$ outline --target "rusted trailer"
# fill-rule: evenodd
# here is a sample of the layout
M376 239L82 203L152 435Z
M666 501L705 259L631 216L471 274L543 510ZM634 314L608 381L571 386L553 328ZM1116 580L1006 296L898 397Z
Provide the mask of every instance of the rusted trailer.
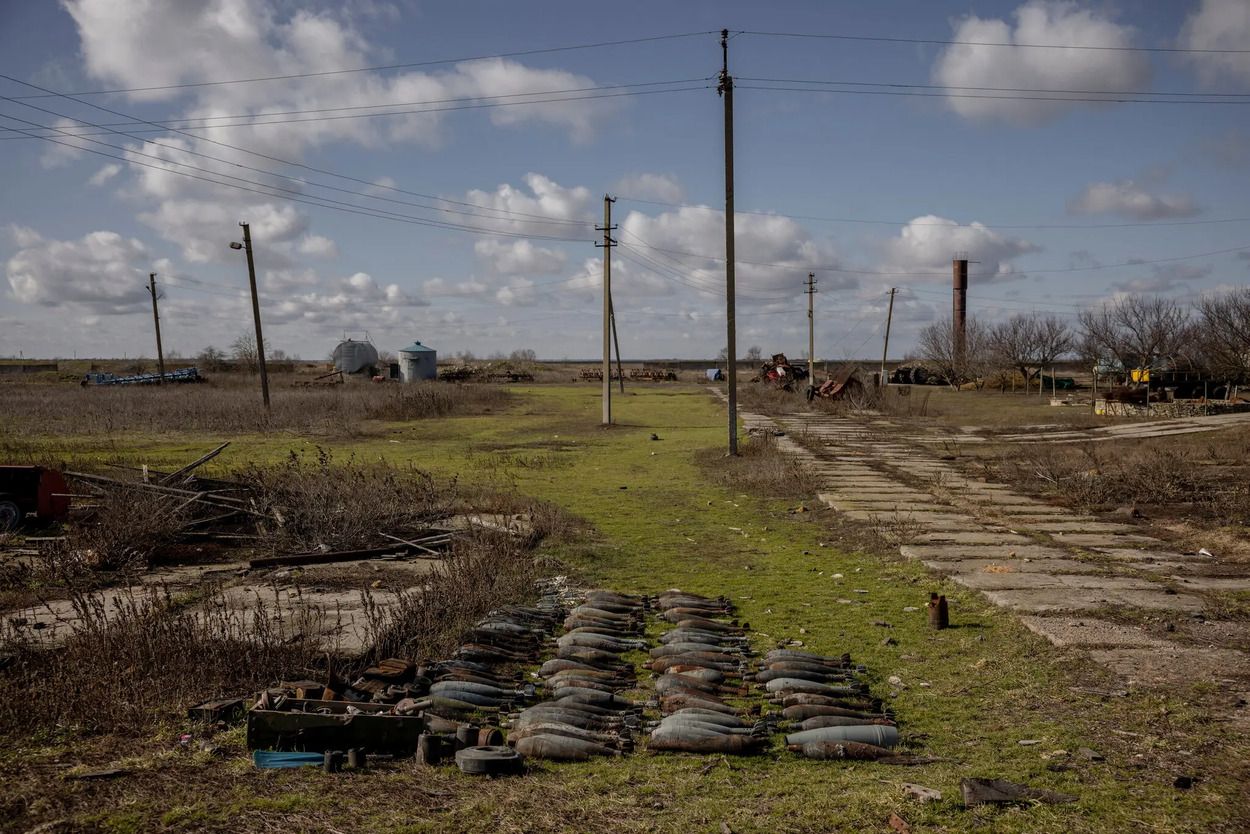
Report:
M37 466L0 465L0 533L15 529L31 515L38 524L47 524L66 518L69 512L68 486L60 471Z

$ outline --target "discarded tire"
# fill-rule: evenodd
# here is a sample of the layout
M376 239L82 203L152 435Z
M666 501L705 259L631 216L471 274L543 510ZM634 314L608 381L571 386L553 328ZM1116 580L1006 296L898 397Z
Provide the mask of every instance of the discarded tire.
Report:
M456 752L455 757L456 764L463 773L475 775L508 775L520 773L523 767L523 757L514 750L506 746L476 746L465 748Z

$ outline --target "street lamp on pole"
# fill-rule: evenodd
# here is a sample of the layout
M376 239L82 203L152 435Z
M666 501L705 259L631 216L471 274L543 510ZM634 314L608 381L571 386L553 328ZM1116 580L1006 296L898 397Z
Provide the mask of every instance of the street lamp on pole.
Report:
M245 222L240 222L243 232L243 239L242 243L235 241L229 244L231 249L245 251L247 262L255 327L255 336L257 356L264 406L267 412L271 409L261 321L256 278L249 224Z

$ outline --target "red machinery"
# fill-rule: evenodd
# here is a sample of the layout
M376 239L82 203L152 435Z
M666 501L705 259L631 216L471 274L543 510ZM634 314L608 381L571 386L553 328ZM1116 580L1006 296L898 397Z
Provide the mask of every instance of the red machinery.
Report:
M0 532L14 529L22 523L28 514L34 514L38 523L45 524L68 517L70 503L66 481L59 471L36 466L0 466Z

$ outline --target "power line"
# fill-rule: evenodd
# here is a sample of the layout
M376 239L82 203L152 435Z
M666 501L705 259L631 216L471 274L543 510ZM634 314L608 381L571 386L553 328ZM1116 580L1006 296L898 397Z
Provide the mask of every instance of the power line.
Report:
M220 80L129 88L84 91L66 94L83 96L179 89L331 76L345 74L414 68L502 58L547 54L694 37L716 33L712 31L698 31L556 47L542 48L454 58L363 67L226 80ZM21 98L38 98L62 95L58 93L45 93L41 95L26 96Z
M969 41L856 35L831 33L801 33L742 30L739 34L766 37L816 39L911 44L977 46L1034 49L1066 49L1096 51L1158 53L1188 53L1241 54L1250 53L1250 49L1221 49L1162 47L1131 47L1061 44Z
M1139 259L1118 263L1078 267L1035 269L1028 269L1027 274L1069 273L1093 271L1124 267L1183 261L1250 250L1250 243L1230 248L1159 259ZM847 268L834 265L803 265L804 268L820 271L859 275L928 277L949 277L949 272L885 271ZM723 262L724 257L654 246L636 237L645 248L690 257ZM785 264L735 259L739 263L758 266L792 269L797 268L795 264ZM999 273L974 273L969 277L995 277Z
M1128 104L1210 105L1250 105L1250 100L1225 100L1156 99L1120 97L1058 96L1023 95L998 95L994 94L872 90L862 90L743 84L740 88L756 90L875 96L918 97L1007 100L1018 101L1097 102Z
M150 131L135 131L142 133L158 130L205 130L218 128L263 126L267 125L404 115L472 109L581 101L615 97L702 89L706 89L706 85L672 90L641 90L637 88L692 84L709 79L703 78L687 79L563 89L421 101L374 104L196 117L185 117L151 121L143 120L98 124L100 128L154 125L159 127ZM275 118L270 117L316 113L340 113L344 111L377 109L386 107L420 108L299 119ZM630 93L577 96L571 94L613 90L634 90ZM540 95L563 96L558 98L532 99L520 101L495 101L502 99L524 98ZM465 107L425 107L432 104L477 102ZM204 122L229 119L248 120L221 124L184 124L190 122ZM31 97L4 97L19 104Z
M870 86L870 88L896 88L914 90L972 90L976 93L1051 93L1067 95L1145 95L1177 96L1183 98L1216 99L1220 98L1239 99L1250 98L1250 93L1164 93L1164 91L1142 90L1059 90L1039 88L1014 88L1014 86L966 86L955 84L905 84L894 81L844 81L813 79L791 79L751 78L751 76L741 75L736 77L743 81L762 81L769 84L801 84L843 86Z
M1246 217L1177 221L1082 224L998 224L921 222L913 220L892 220L804 215L762 210L736 209L736 213L768 217L773 217L820 222L875 225L959 228L967 228L982 225L995 229L1024 230L1071 230L1205 225L1250 222L1250 217ZM722 214L723 209L699 204L667 202L623 196L619 196L619 201L674 208L685 208Z
M430 227L471 231L475 233L569 242L585 242L581 239L514 233L446 223L411 216L310 195L300 197L277 193L267 189L297 193L289 189L261 184L256 187L239 185L143 162L119 155L84 147L50 137L30 134L34 138L124 162L202 181L215 185L256 193L265 196L365 216ZM168 164L202 170L185 164L169 161ZM224 177L229 175L211 172ZM23 121L10 116L3 117Z

